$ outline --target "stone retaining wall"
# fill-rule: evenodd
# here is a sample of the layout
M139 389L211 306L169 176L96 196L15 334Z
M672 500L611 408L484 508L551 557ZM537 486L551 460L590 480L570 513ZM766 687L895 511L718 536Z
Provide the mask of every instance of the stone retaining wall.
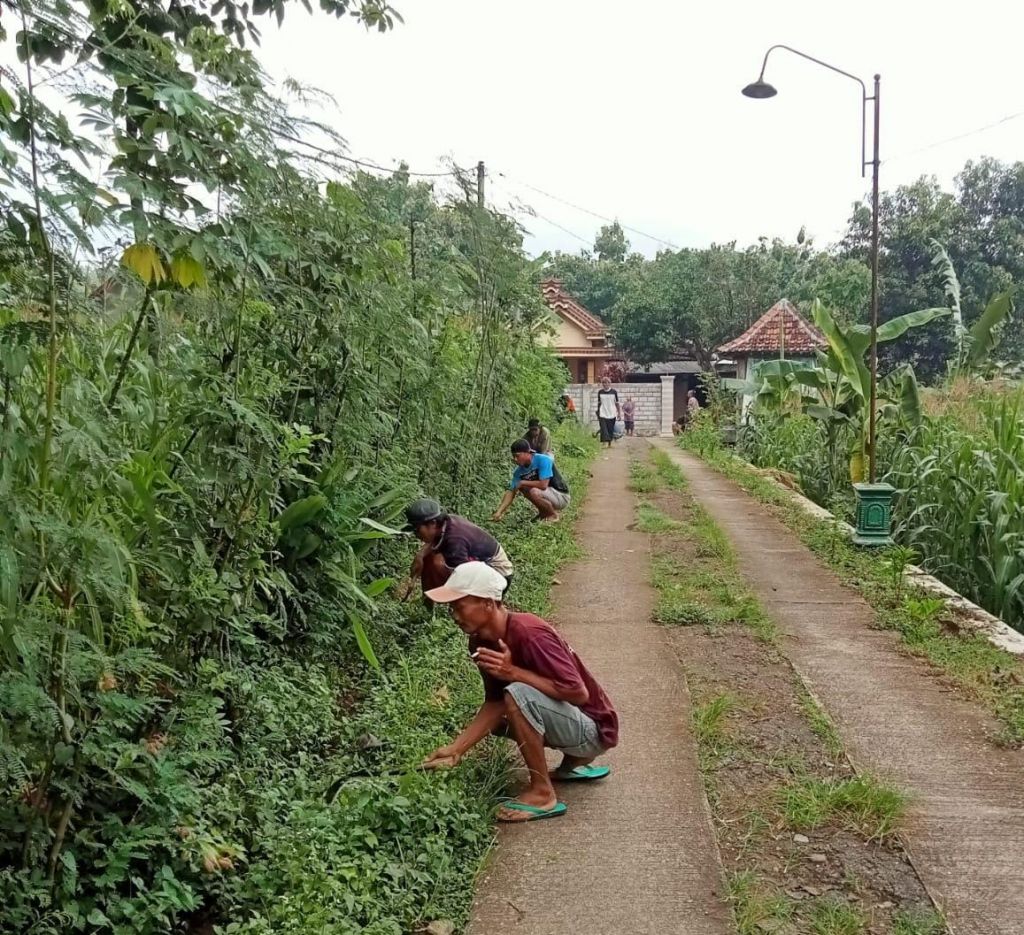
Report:
M635 431L637 435L648 436L670 434L674 403L674 376L663 376L658 383L616 383L611 385L618 391L620 403L624 403L631 396L636 404ZM577 408L577 417L585 424L597 429L597 394L601 387L597 384L572 384L567 389Z

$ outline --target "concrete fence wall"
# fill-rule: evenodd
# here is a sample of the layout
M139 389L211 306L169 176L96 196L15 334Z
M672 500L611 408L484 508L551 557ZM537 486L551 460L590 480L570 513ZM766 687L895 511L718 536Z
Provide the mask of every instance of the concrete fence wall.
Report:
M661 376L658 383L615 383L611 385L618 391L620 404L631 396L636 404L635 429L637 435L670 435L674 408L674 386L675 376ZM601 387L597 384L573 384L568 387L568 391L577 408L577 416L585 424L597 428L597 394Z

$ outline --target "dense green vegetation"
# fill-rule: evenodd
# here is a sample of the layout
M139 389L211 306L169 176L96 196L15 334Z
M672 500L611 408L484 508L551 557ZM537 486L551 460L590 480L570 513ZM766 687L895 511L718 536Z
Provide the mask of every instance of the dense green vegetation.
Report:
M532 340L546 316L515 224L461 196L446 202L405 174L340 178L332 155L343 143L272 97L248 42L266 14L291 15L291 3L21 2L3 19L22 63L0 94L0 399L0 887L0 930L37 933L219 931L238 933L403 933L432 918L461 919L478 859L490 842L491 795L502 774L502 755L486 752L452 775L417 775L408 769L454 728L478 698L478 680L450 623L388 596L410 556L391 528L407 499L422 491L475 518L491 513L508 475L508 447L530 415L549 416L564 374ZM555 566L571 546L568 527L519 530L509 522L502 538L517 563L516 598L539 610ZM384 2L338 0L321 6L386 31L395 15ZM588 442L565 433L558 438L560 467L578 491Z

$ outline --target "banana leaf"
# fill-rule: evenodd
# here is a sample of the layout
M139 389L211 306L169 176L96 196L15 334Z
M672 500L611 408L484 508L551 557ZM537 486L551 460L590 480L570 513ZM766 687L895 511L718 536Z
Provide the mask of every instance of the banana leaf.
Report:
M999 294L992 298L979 318L971 328L969 334L970 346L965 363L970 370L981 364L990 352L998 346L1001 336L996 327L1013 313L1013 289Z
M921 326L939 318L947 317L952 314L950 308L937 307L918 310L902 315L879 324L877 335L877 339L879 343L889 342L900 337L912 328ZM855 325L849 329L851 333L857 336L858 342L863 341L864 351L870 346L870 325Z
M863 400L867 400L870 382L870 376L863 359L863 352L867 345L861 347L859 341L851 341L850 333L842 330L829 311L820 300L815 300L812 306L812 316L817 327L821 330L829 344L830 354L838 372L844 376L856 395Z

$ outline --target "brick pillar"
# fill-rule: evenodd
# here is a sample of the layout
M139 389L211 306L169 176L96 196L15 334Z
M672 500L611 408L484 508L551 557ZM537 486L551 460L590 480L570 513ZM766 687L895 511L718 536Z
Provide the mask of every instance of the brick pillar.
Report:
M675 375L661 375L661 437L672 437L672 426L674 411L674 391Z

